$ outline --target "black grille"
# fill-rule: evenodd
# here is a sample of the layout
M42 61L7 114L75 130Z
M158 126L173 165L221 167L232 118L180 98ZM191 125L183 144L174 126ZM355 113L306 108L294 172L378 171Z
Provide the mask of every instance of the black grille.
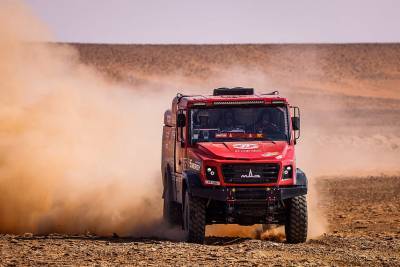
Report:
M273 163L262 163L258 164L222 164L222 173L224 177L224 181L227 183L244 184L254 184L269 183L273 183L277 182L278 177L279 173L279 164Z

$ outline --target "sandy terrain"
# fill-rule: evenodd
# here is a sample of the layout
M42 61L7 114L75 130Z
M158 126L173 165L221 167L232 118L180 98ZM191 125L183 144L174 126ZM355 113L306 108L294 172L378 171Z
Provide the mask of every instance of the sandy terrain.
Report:
M400 177L373 177L357 178L345 177L335 178L319 180L318 187L328 197L321 200L320 207L329 210L327 214L331 228L330 232L317 239L309 240L306 244L291 245L278 241L259 240L234 237L208 237L205 245L190 244L157 239L123 238L105 238L94 236L54 235L41 236L21 235L0 235L0 265L7 265L108 265L118 265L122 264L163 266L164 265L239 265L243 266L266 265L285 266L289 265L316 266L332 265L341 266L400 266L400 199L398 195L400 191Z
M400 44L302 45L142 45L53 44L49 28L20 3L0 2L0 178L0 265L212 265L320 265L400 266L400 48ZM214 88L223 86L255 87L258 93L279 90L291 103L302 108L301 138L296 147L297 166L305 171L309 179L308 209L309 213L309 241L303 244L287 245L281 232L263 233L259 239L252 228L239 231L232 226L217 230L209 228L206 245L197 245L176 241L181 236L179 230L169 228L160 221L162 210L160 168L160 157L162 116L176 92L208 94Z
M243 85L263 84L262 90L293 88L297 91L316 93L339 93L358 96L368 96L400 99L400 92L398 88L400 80L400 44L355 44L339 45L335 44L319 45L306 44L272 45L110 45L76 44L83 62L94 65L103 72L114 78L125 81L135 85L147 82L154 83L166 77L170 80L174 75L179 76L179 80L194 83L208 84L215 87L215 81L220 81L222 76L229 76L228 83L236 82ZM232 77L231 72L240 73L239 77ZM159 88L168 86L165 82Z
M353 265L400 266L400 168L400 45L254 45L200 46L90 45L78 44L77 51L53 49L48 45L28 52L26 58L18 55L25 50L19 50L3 64L6 71L10 64L19 71L12 70L4 83L18 89L4 106L12 108L2 110L2 153L1 170L9 180L0 180L0 214L2 234L0 238L0 265L36 265L40 264L107 265L124 264L145 265L258 265ZM297 148L298 165L305 170L315 186L309 194L310 229L320 228L306 244L286 245L280 234L270 234L271 241L246 238L221 230L218 237L209 236L205 246L184 243L161 238L165 229L154 227L161 214L159 167L160 131L163 111L176 91L205 93L218 86L251 86L265 92L278 89L302 110L302 136ZM120 235L131 233L135 237L83 234L87 228L94 233L114 231ZM85 64L95 67L95 71L83 67L73 53ZM29 228L36 234L22 234ZM327 218L326 226L319 218ZM105 81L98 71L108 77ZM0 91L8 97L8 90ZM28 188L20 194L19 188ZM145 239L141 236L157 236ZM49 234L53 232L68 234Z

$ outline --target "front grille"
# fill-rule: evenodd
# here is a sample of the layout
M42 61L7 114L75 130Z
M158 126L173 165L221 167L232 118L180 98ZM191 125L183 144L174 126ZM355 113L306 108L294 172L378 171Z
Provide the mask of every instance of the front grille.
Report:
M278 177L279 173L279 164L275 163L259 163L255 164L222 164L222 172L224 179L225 183L244 184L252 184L273 183L277 182Z

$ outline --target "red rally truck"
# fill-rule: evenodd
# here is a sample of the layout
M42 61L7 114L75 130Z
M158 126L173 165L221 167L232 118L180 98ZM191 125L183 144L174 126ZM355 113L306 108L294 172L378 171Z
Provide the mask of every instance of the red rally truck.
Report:
M196 95L188 96L179 94L173 99L171 109L165 111L162 146L162 162L161 166L163 189L164 208L163 212L164 218L169 224L182 226L188 242L203 243L205 238L205 226L211 224L233 224L246 225L261 224L265 227L272 225L285 225L286 242L293 243L305 242L307 237L307 177L296 165L295 146L300 134L300 113L298 107L291 106L285 98L280 96L277 91L267 94L255 94L253 88L215 88L212 95Z

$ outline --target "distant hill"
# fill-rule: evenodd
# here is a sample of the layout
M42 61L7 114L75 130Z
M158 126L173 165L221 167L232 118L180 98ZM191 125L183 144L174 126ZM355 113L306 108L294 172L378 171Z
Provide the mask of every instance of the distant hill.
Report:
M162 77L173 75L194 81L207 79L216 75L227 75L234 70L246 70L250 76L254 73L265 75L272 83L283 87L288 86L318 91L322 87L329 91L355 95L359 93L370 96L380 96L400 99L400 48L400 44L313 44L217 45L120 45L98 44L71 44L79 50L81 61L92 65L114 79L127 81L134 84Z

